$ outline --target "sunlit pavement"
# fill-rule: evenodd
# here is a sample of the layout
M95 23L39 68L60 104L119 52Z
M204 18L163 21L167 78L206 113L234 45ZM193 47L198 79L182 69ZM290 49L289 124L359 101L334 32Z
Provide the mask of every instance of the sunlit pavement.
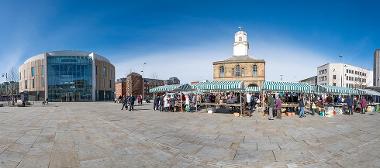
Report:
M109 102L96 102L92 103L50 103L47 107L37 104L32 107L0 107L0 168L29 167L49 167L53 168L64 167L180 167L380 167L380 113L356 114L352 116L340 115L333 118L322 118L318 116L310 116L301 119L297 117L285 117L281 120L270 121L257 114L250 118L235 117L231 114L220 114L169 112L160 112L151 110L153 105L136 106L136 111L121 111L121 105Z

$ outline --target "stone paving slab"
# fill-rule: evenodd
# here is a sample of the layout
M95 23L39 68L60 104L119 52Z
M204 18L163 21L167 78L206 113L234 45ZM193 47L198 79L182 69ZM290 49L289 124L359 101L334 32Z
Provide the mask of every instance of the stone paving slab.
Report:
M121 105L109 102L67 103L52 103L47 106L38 105L26 108L0 107L0 168L31 167L47 167L51 168L70 167L121 167L240 167L380 167L380 113L358 114L351 116L339 115L332 118L322 118L318 116L311 116L301 119L297 117L284 117L280 120L269 121L260 114L254 113L254 117L235 117L231 114L220 114L168 112L159 112L151 110L152 105L136 106L135 111L120 111Z

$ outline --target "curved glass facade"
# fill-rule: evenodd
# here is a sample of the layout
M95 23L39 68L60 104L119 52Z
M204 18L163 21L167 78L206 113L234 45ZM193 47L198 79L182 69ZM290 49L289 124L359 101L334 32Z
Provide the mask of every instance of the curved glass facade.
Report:
M92 101L92 67L93 61L91 57L87 56L56 56L52 57L47 57L47 75L48 97L49 101Z

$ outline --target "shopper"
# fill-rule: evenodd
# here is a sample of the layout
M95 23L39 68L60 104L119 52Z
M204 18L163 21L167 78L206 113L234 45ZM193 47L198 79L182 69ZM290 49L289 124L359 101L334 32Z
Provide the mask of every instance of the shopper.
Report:
M347 105L348 113L349 115L353 115L353 102L351 98L351 96L347 96L346 100L345 98L345 102Z
M121 110L125 109L123 108L125 107L127 111L128 109L128 101L127 96L124 95L122 99L122 106Z
M135 98L132 94L129 98L129 106L130 104L129 111L130 111L134 110L134 106Z
M275 105L274 99L272 95L269 94L268 97L268 102L269 112L268 110L269 115L268 119L270 120L274 120L273 116L273 112Z
M299 100L299 107L300 109L299 114L299 118L306 117L304 113L305 101L303 95L301 95L301 98Z
M282 102L279 96L277 96L276 99L275 103L275 107L277 114L277 118L280 119L281 119L282 115L281 117L282 113L281 110L282 106Z
M361 110L361 114L365 114L366 109L367 107L367 103L365 97L362 97L361 101L360 102Z

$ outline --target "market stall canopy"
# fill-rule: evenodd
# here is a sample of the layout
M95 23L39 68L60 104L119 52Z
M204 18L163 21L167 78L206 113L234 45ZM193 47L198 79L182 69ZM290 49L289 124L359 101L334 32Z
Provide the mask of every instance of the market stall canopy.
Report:
M195 90L192 85L188 84L182 84L184 85L180 85L177 89L176 87L173 91L180 92L187 92L194 91Z
M360 93L360 94L364 95L379 96L380 96L380 93L376 91L368 89L358 89Z
M259 93L261 89L259 88L261 87L246 87L245 90L245 92L255 93Z
M310 85L306 83L287 82L281 82L283 81L278 82L272 81L265 81L263 85L262 90L280 92L292 92L307 93L311 93L314 91L311 85Z
M240 91L244 90L243 82L241 81L208 81L204 82L201 82L194 85L193 85L195 89L202 91Z
M317 88L316 92L323 93L335 94L348 95L359 95L359 91L355 89L343 87L334 86L324 85L317 85L316 90Z
M168 92L172 92L176 89L180 87L182 85L162 85L164 86L160 86L150 89L149 92L152 93Z

